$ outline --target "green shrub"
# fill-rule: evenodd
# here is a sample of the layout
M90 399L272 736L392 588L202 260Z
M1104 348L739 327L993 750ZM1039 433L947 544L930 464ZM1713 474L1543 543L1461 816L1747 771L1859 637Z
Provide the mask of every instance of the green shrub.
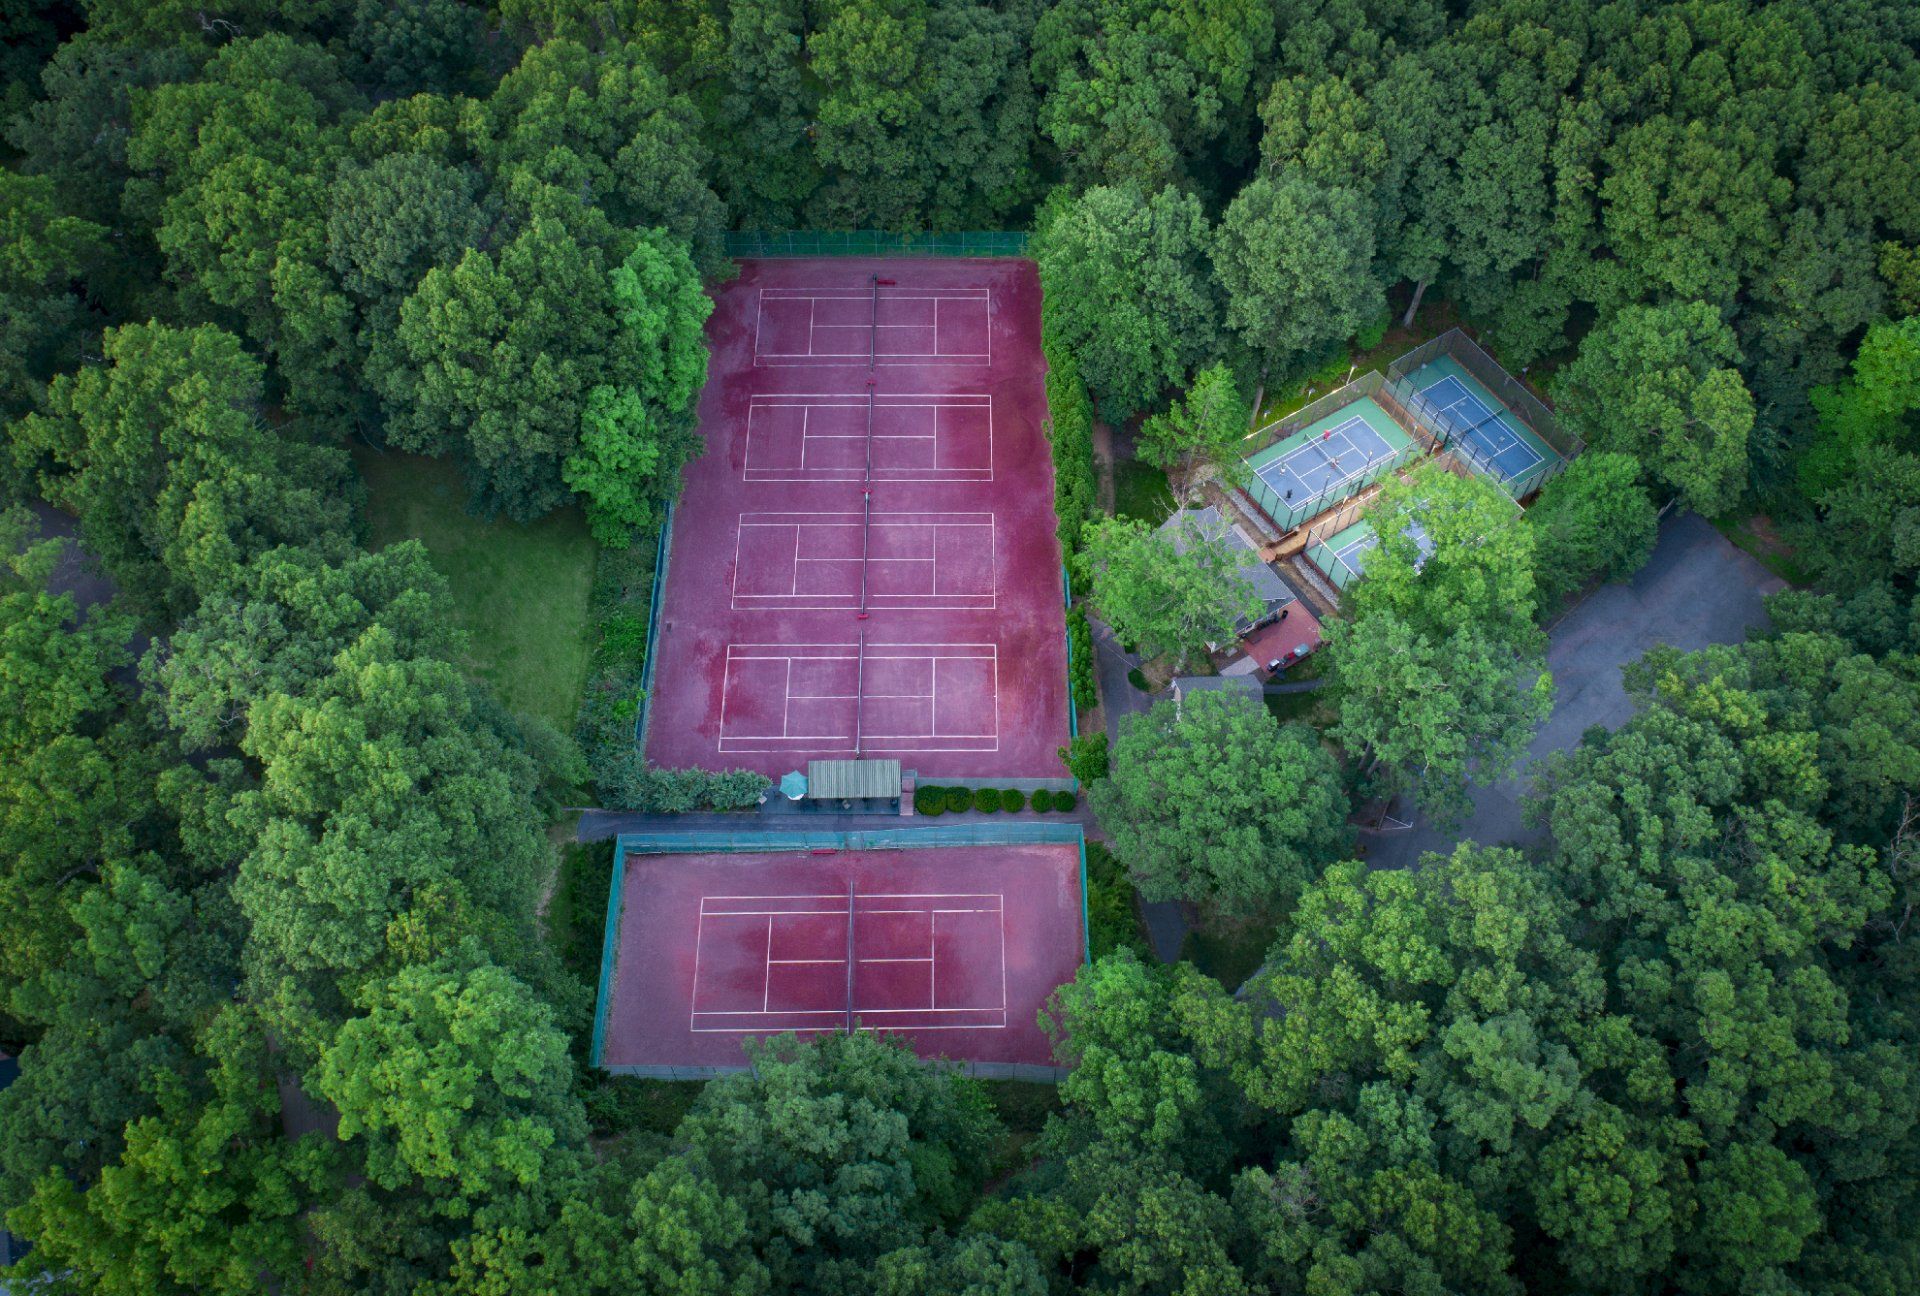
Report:
M606 808L656 813L742 810L756 805L771 785L767 777L755 771L739 770L716 772L697 769L650 769L630 744L620 760L595 773Z
M1026 808L1026 796L1022 790L1015 788L1007 788L1000 793L1003 808L1009 812L1020 812Z
M1097 959L1120 948L1129 948L1150 962L1154 956L1138 921L1134 888L1124 868L1103 843L1087 842L1086 855L1088 941L1092 956Z
M1388 311L1381 314L1378 318L1361 328L1355 335L1354 344L1356 350L1362 352L1370 351L1380 346L1392 323L1392 312Z
M1055 810L1061 812L1071 812L1077 808L1077 798L1075 794L1069 791L1061 791L1054 794L1053 803Z
M589 608L594 624L595 642L575 732L601 803L611 808L633 808L635 770L639 767L633 731L639 704L644 695L641 687L647 648L646 637L656 553L656 538L646 535L625 548L599 550Z
M1076 605L1068 610L1066 619L1069 633L1069 682L1074 705L1083 710L1098 705L1097 674L1094 645L1086 615L1083 609Z
M998 789L982 788L973 791L971 797L972 808L977 812L996 813L1001 809L1001 797Z
M1083 786L1108 777L1111 769L1107 734L1097 731L1078 735L1068 745L1057 749L1057 755L1068 770Z
M1053 809L1053 794L1050 790L1043 788L1034 791L1031 798L1031 806L1034 811L1044 813Z
M947 810L949 803L944 789L937 787L916 789L914 800L915 812L920 815L939 816Z
M1129 669L1127 677L1132 686L1143 692L1150 691L1150 685L1143 671L1137 667Z
M1093 409L1073 356L1062 347L1050 346L1042 339L1047 369L1045 383L1050 420L1046 426L1051 444L1054 473L1057 532L1069 560L1080 551L1080 530L1096 511L1096 493L1092 443Z

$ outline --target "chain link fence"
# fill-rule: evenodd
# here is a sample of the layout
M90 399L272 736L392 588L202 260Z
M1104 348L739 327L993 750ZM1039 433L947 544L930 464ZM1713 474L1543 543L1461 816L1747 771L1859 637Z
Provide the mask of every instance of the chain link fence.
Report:
M736 231L723 234L725 254L739 258L859 257L912 256L937 257L1026 257L1031 236L1026 231L976 231L937 233L902 233L872 230L851 231Z

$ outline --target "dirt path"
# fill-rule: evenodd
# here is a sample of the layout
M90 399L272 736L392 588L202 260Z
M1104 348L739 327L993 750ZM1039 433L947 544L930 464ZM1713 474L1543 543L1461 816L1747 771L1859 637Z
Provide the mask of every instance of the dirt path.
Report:
M1116 496L1114 463L1115 439L1111 425L1096 421L1092 426L1092 441L1096 473L1097 495L1100 508L1108 515L1114 512Z

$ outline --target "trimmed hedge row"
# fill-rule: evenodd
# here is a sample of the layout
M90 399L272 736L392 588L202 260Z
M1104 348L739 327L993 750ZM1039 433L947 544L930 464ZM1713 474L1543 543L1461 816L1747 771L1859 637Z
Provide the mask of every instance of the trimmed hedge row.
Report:
M1043 354L1047 366L1046 393L1050 417L1049 430L1055 472L1057 531L1070 570L1076 568L1081 546L1081 531L1098 509L1092 438L1093 408L1074 358L1063 348L1052 345L1043 335Z
M638 808L623 804L634 773L634 726L642 690L656 552L656 537L646 534L624 548L602 548L597 555L590 605L595 641L575 732L601 803L610 808Z
M1094 648L1089 624L1084 611L1077 603L1068 609L1067 618L1071 655L1069 671L1071 692L1075 706L1083 711L1098 705Z
M1089 841L1086 845L1088 937L1091 955L1095 960L1120 948L1132 949L1143 960L1154 961L1152 950L1141 925L1134 886L1125 868L1101 842Z
M1064 347L1056 345L1043 329L1042 348L1047 367L1046 392L1050 416L1049 430L1055 474L1057 531L1068 572L1079 573L1083 530L1098 512L1092 433L1094 410L1073 355ZM1066 615L1070 649L1069 684L1075 708L1086 710L1099 705L1094 647L1086 615L1077 600Z
M928 785L916 789L914 801L916 813L926 815L970 811L992 813L1003 811L1016 812L1030 807L1037 812L1069 811L1077 807L1077 799L1072 792L1037 789L1030 797L1019 789L976 788Z

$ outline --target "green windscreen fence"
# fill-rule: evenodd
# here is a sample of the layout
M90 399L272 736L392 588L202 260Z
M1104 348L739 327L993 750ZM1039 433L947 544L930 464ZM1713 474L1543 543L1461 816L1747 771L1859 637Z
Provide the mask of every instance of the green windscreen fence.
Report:
M982 231L935 233L902 233L868 230L854 231L726 232L723 243L728 256L739 258L867 256L1015 257L1026 256L1030 235L1024 231Z

